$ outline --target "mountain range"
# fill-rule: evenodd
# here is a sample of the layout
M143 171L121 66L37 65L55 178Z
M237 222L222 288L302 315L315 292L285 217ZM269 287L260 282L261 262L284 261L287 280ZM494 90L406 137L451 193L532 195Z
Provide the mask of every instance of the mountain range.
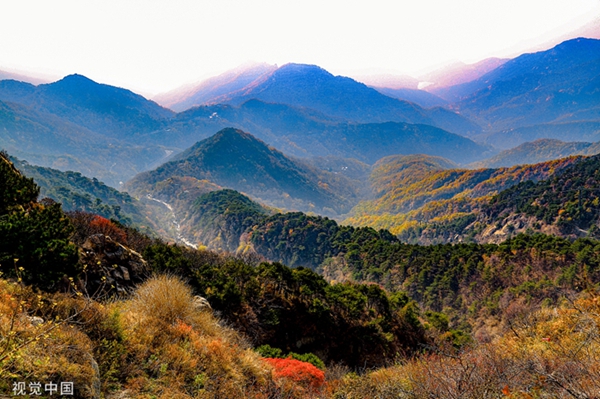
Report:
M125 186L147 203L147 196L175 206L175 213L183 218L196 197L225 187L238 190L272 207L321 213L333 217L348 217L349 222L390 228L396 233L426 213L438 217L448 213L437 209L444 201L459 214L468 212L473 204L465 198L490 195L524 180L538 180L547 176L545 167L522 167L500 171L495 168L547 161L570 155L590 155L596 153L598 123L595 88L600 40L571 39L549 50L522 55L511 60L489 59L470 66L461 65L446 73L447 81L434 74L429 77L437 82L426 91L394 86L373 88L346 77L336 76L315 65L287 64L280 67L266 64L251 64L158 98L181 112L175 112L130 91L97 83L81 75L70 75L55 83L35 85L13 80L0 80L0 144L11 153L34 163L65 170L72 169L89 177L96 176L116 188L143 171ZM409 184L403 167L420 180ZM558 137L569 139L569 143L547 140ZM425 108L414 102L429 103Z
M445 89L444 93L437 91L437 95L447 99L452 98L455 102L452 108L473 119L487 131L499 131L505 129L552 123L599 120L600 116L599 99L600 69L600 40L579 38L566 41L549 50L520 56L513 59L473 81Z
M514 165L533 164L576 155L595 155L600 153L600 142L593 143L583 142L566 142L554 139L539 139L532 142L527 142L509 150L505 150L494 156L483 161L476 162L467 166L474 168L488 168L509 167Z
M492 59L431 76L427 88L422 80L388 79L389 85L365 84L330 73L315 65L249 65L157 98L163 106L130 91L97 83L81 75L70 75L57 82L37 85L13 80L0 80L0 221L0 329L5 337L0 356L1 389L14 393L22 381L75 381L75 397L339 397L597 397L600 258L600 175L599 40L572 39L550 49L506 60Z
M11 80L0 81L0 98L3 122L0 144L11 153L31 162L64 170L71 169L92 177L96 176L116 188L137 173L156 166L170 155L180 151L226 127L240 128L295 156L328 156L357 157L363 161L374 162L381 157L396 152L428 152L430 147L435 155L444 151L434 138L444 137L440 142L456 153L447 155L465 163L477 160L487 149L445 131L427 126L387 123L362 125L316 109L284 104L285 98L278 99L281 103L266 103L255 99L244 102L238 106L218 105L196 108L177 114L127 90L96 83L80 75L71 75L57 82L38 86ZM331 110L339 106L334 98L350 98L355 91L366 113L384 112L379 108L382 104L394 113L407 111L410 118L402 116L394 119L408 119L425 122L435 119L441 124L474 126L458 115L440 108L425 110L416 105L387 97L350 79L335 77L315 67L295 68L291 67L290 73L305 83L323 78L336 94L323 97L320 101L321 108ZM375 141L359 142L362 132L371 132L387 140L408 133L424 136L406 148L383 146ZM373 146L369 155L360 155L356 144ZM321 93L305 89L304 98L315 100ZM279 90L284 90L290 83L285 83Z
M256 99L269 103L278 103L315 110L341 121L348 121L362 123L372 123L392 121L433 125L454 133L473 134L480 132L478 126L455 114L442 109L432 112L413 103L389 97L350 78L333 75L316 65L288 64L273 70L261 69L259 75L252 74L253 68L247 72L253 80L245 86L238 88L246 80L238 79L239 73L231 86L231 91L211 98L213 91L211 81L197 88L188 98L204 98L204 104L224 104L239 105L251 99ZM184 108L182 104L171 105L178 109ZM219 86L221 91L229 86ZM221 75L218 80L226 78ZM421 96L428 96L426 92Z

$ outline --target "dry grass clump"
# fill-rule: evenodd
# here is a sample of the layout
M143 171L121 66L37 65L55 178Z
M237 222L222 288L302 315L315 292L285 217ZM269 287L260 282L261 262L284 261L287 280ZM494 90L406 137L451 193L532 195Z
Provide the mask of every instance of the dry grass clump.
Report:
M567 304L559 309L544 309L533 314L502 336L490 343L478 345L459 353L441 351L436 354L421 357L396 366L377 370L360 377L350 374L330 385L329 396L340 399L376 397L417 398L530 398L600 398L600 296L592 295Z
M0 393L12 393L13 382L74 382L76 397L89 398L99 395L99 377L93 355L91 340L83 333L69 324L86 305L81 299L69 312L73 317L62 318L56 312L59 302L68 297L39 293L17 282L0 280Z
M112 305L120 312L124 341L128 353L126 366L121 370L127 377L122 386L135 396L145 394L161 397L247 397L266 398L267 392L274 389L270 367L263 362L259 355L250 349L236 332L220 325L212 313L195 306L192 291L181 279L173 276L158 276L140 286L130 301Z

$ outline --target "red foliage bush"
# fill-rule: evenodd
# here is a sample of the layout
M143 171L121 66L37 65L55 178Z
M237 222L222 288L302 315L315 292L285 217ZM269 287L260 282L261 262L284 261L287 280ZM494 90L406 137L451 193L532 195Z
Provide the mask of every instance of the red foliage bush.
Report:
M120 242L125 242L127 237L125 231L118 227L111 221L103 217L96 215L90 222L90 228L95 234L100 233L110 237L113 241Z
M318 389L324 384L325 378L323 371L309 363L289 358L284 359L276 358L264 358L265 361L274 367L274 378L283 378L291 380L305 387L313 389Z

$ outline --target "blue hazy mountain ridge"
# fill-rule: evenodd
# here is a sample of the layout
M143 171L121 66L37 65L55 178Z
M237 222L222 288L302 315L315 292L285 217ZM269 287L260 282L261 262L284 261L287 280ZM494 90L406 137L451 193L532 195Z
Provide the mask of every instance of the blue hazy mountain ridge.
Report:
M545 138L566 141L600 142L600 121L583 122L571 122L544 124L515 128L480 136L479 140L484 142L498 149L510 149L526 142L531 142L536 140Z
M548 51L522 55L469 84L480 89L467 100L450 106L495 130L484 135L478 134L477 127L462 116L440 107L425 109L415 104L391 98L349 78L335 76L317 66L288 64L228 96L232 105L223 104L196 108L177 114L127 90L97 83L80 75L70 75L57 82L38 86L9 80L0 82L0 95L3 123L0 127L0 144L11 153L29 161L62 170L71 169L99 178L114 186L139 172L156 166L170 153L184 149L226 127L235 127L248 132L285 153L299 157L322 156L352 157L371 164L386 155L420 153L443 156L463 165L492 155L487 147L449 135L448 130L434 129L432 125L463 126L462 132L499 146L507 145L516 129L529 129L533 126L512 127L523 123L541 127L533 138L522 136L516 144L550 136L556 127L568 133L570 122L582 134L563 138L569 141L597 141L589 129L600 120L600 96L598 72L600 53L599 40L577 39L565 42ZM490 133L506 131L504 135L492 137ZM544 125L534 125L547 119Z
M424 89L425 90L439 96L438 92L444 92L445 88L473 81L498 67L509 60L499 58L491 57L472 64L466 64L462 62L453 63L428 73L420 77L420 81L429 83ZM445 98L449 101L454 101L457 99Z
M583 155L590 156L600 153L600 142L593 143L581 142L566 142L554 139L539 139L539 140L524 143L512 149L505 150L490 158L467 165L471 168L489 168L510 167L515 165L534 164L575 155Z
M359 200L359 188L354 186L350 180L339 174L330 173L293 160L249 134L233 128L227 128L204 140L197 143L177 156L172 160L151 171L143 172L127 183L126 188L137 195L151 193L164 182L173 177L190 177L200 180L207 180L220 186L246 193L271 206L317 212L330 215L341 214L350 210Z
M179 146L190 146L189 141L201 133L207 136L222 128L230 126L250 132L255 136L287 154L299 157L322 156L333 156L356 159L372 164L382 157L394 154L410 154L421 153L444 156L458 163L466 163L483 158L490 148L476 143L469 139L428 125L418 125L394 122L363 124L341 122L322 113L308 108L300 108L282 104L267 103L257 100L249 100L239 106L221 105L197 107L177 115L165 135L169 136L172 143Z
M13 80L17 81L30 83L36 85L50 82L50 80L42 78L27 75L27 74L23 73L11 72L3 70L0 70L0 80Z
M215 103L214 99L232 92L237 91L253 83L274 71L278 67L264 63L257 63L242 66L206 80L196 85L190 85L165 93L156 96L152 98L160 104L169 108L177 112L182 112L195 106L206 105L210 105Z
M175 113L128 90L94 82L84 76L75 74L67 76L57 82L35 86L25 83L13 81L0 81L0 100L22 104L27 106L39 112L46 112L60 117L96 132L115 137L131 136L140 131L150 131L159 129Z
M433 107L444 106L448 104L448 102L440 97L426 91L422 90L406 88L371 87L386 96L415 103L424 108L429 108Z
M96 83L80 75L71 75L54 84L36 86L26 83L8 80L0 82L0 98L4 100L3 129L0 133L0 144L11 153L33 163L63 170L76 170L90 177L96 177L115 187L139 172L158 165L170 152L190 146L200 139L205 138L226 127L236 127L253 133L273 146L293 155L302 157L334 155L344 157L354 157L373 163L382 156L398 153L424 152L434 154L445 154L442 143L448 146L449 156L458 162L470 162L480 158L487 149L459 136L423 125L388 124L363 126L346 123L315 110L250 100L238 107L223 105L195 108L184 113L176 114L127 90ZM373 134L377 140L368 140L360 135ZM354 145L357 140L361 141L360 147ZM413 136L403 144L407 135ZM361 155L363 147L366 155Z
M549 50L528 54L524 54L509 61L474 81L445 89L446 94L438 90L437 94L445 98L452 96L461 100L452 105L452 108L477 122L487 131L495 131L541 124L582 121L600 121L600 40L579 38L566 41Z
M153 144L134 144L107 137L55 115L38 111L21 104L0 101L0 147L13 155L37 164L64 170L75 170L91 177L96 177L113 186L118 186L119 182L153 166L152 161L159 161L165 158L165 149Z
M350 78L341 76L335 76L318 66L301 64L287 64L272 72L268 77L238 91L213 99L213 102L239 105L250 99L258 99L265 102L286 104L301 107L311 108L338 119L360 123L374 123L391 121L418 124L427 124L439 127L451 132L466 135L475 134L481 130L479 126L458 114L441 108L434 112L409 102L389 97Z
M193 110L189 113L177 114L127 90L97 83L81 75L70 75L55 83L36 86L26 83L9 80L0 82L0 100L21 104L37 114L39 121L46 117L50 120L67 122L93 133L131 142L137 145L150 143L154 145L176 146L186 148L198 140L209 136L223 128L233 126L252 132L263 139L287 152L293 149L292 153L297 156L328 155L348 156L347 152L335 150L335 142L329 142L333 151L324 151L313 154L311 148L315 140L299 148L297 143L287 137L289 132L283 129L283 122L274 127L268 118L259 114L266 111L271 118L274 113L266 106L251 102L243 108L243 115L227 118L226 109L218 106L219 118L211 118L213 111L203 120L191 121L192 116L203 112ZM302 125L312 125L312 131L323 130L323 124L346 121L309 108L294 111L284 110L286 123L296 124L295 135L302 135L306 132ZM361 92L365 90L372 95L391 103L404 105L418 116L418 120L425 121L426 117L421 115L420 107L386 97L347 78L336 78L319 68L320 75L345 81L352 88L360 87ZM55 155L37 147L38 151L21 151L17 154L36 164L48 156ZM155 164L164 157L162 153L145 160L147 165ZM349 97L344 88L334 87L337 91L334 97ZM114 179L109 179L110 184L129 178L132 174L125 174ZM446 113L449 120L460 117L439 109L433 113ZM75 151L67 151L74 159L84 155ZM62 169L60 164L47 162L43 165ZM107 172L100 170L96 176L106 179ZM270 108L286 109L286 105L274 105ZM100 151L107 146L96 143ZM119 142L112 142L111 146L120 147ZM76 168L90 176L88 170L82 170ZM374 103L371 108L376 109L378 104Z

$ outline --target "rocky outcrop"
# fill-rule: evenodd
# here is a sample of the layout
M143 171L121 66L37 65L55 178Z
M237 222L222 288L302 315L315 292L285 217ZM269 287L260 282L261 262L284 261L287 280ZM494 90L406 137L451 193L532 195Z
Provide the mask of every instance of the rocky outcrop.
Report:
M101 234L96 234L88 237L80 248L80 261L84 266L84 280L82 284L88 295L98 295L102 293L113 292L120 294L124 294L128 292L137 284L141 283L149 274L149 269L147 263L140 254L114 241L108 236Z

